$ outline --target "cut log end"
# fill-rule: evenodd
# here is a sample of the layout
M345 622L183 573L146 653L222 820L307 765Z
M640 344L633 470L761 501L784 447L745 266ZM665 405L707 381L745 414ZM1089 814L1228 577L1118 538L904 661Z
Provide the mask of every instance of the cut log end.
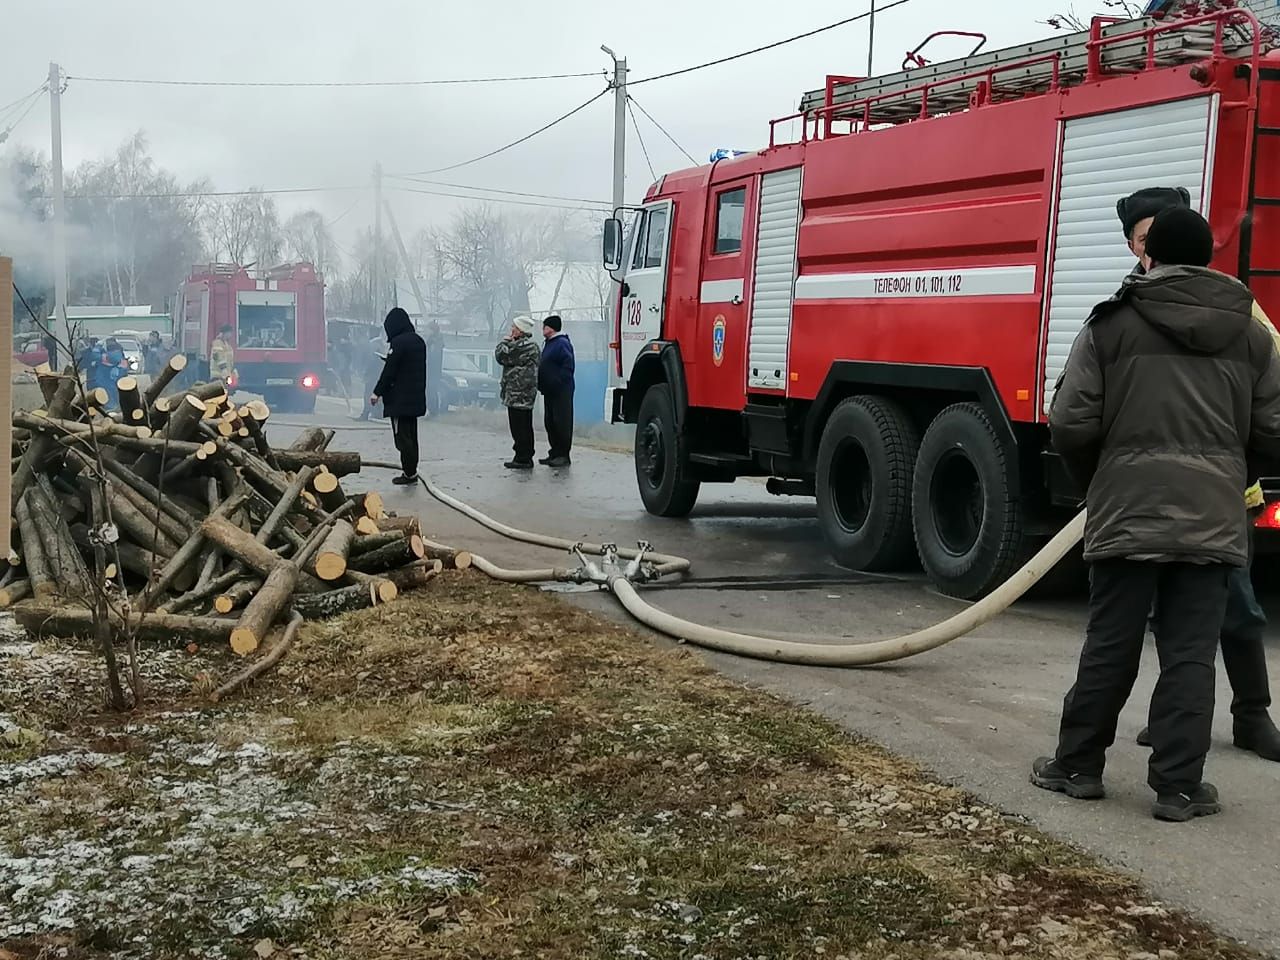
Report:
M338 489L340 484L338 477L331 473L325 471L316 474L312 482L315 490L319 493L324 494L328 494L332 493Z
M377 596L380 602L385 603L389 603L397 599L399 592L395 584L390 581L379 581L376 585Z
M333 581L339 579L345 574L347 567L347 559L339 553L320 553L315 562L315 573L323 581Z
M231 631L230 644L233 652L239 656L246 656L256 651L260 644L260 639L252 629L237 627Z
M171 357L167 365L176 372L181 372L186 368L188 361L186 354L179 353Z
M227 595L220 595L214 599L213 605L216 612L222 615L230 613L235 607L235 602L233 598Z
M416 558L421 559L425 556L426 550L423 538L417 534L413 534L408 538L409 547L411 551Z
M380 529L377 521L370 517L366 516L358 519L355 526L356 532L362 536L369 536L377 534Z

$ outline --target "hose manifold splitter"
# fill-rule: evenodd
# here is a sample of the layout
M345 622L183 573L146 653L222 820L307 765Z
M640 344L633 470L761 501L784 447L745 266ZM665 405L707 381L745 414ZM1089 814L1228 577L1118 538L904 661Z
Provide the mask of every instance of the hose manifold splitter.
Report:
M601 555L598 562L584 554L585 545L581 542L575 543L570 552L579 560L579 567L569 573L571 582L582 584L593 583L603 587L618 579L633 583L649 583L661 577L656 565L645 560L645 556L653 552L652 543L643 540L637 542L637 552L635 558L625 561L619 555L616 543L601 543Z

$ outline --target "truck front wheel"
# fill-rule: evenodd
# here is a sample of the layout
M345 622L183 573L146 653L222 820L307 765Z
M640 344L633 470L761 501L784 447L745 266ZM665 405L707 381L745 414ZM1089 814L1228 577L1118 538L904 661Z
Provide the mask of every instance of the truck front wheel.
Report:
M919 444L918 431L904 410L886 398L864 396L844 401L833 411L824 428L818 454L815 483L819 518L825 539L835 560L846 568L875 571L899 568L912 560L915 548L912 536L911 509L912 477Z
M678 439L675 423L674 403L670 387L666 384L658 384L647 390L641 403L636 429L634 453L637 482L646 510L653 515L669 518L686 517L692 510L699 494L700 483L685 478L686 466L682 443Z
M972 601L986 595L1016 571L1023 548L1023 528L1018 493L1011 482L1007 453L985 411L975 403L961 403L944 409L927 429L920 448L913 484L913 521L918 552L926 574L943 593Z

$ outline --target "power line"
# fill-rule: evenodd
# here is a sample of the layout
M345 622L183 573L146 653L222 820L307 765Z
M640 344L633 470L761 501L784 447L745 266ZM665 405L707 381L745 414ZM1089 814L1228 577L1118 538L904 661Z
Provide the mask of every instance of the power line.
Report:
M729 56L629 82L628 87L657 81L686 74L719 65L778 48L791 43L818 35L872 17L872 10L777 41ZM878 15L909 2L909 0L896 0L876 8L873 14Z
M0 115L2 115L11 109L18 107L23 104L28 100L44 92L47 88L48 82L46 81L32 91L12 102L0 107Z
M67 194L65 199L94 200L159 199L183 199L237 197L261 195L281 195L330 192L339 192L368 189L363 186L334 186L332 187L314 187L240 190L236 191L189 191L162 193L136 194Z
M334 219L326 222L329 227L333 227L352 212L364 201L364 197L358 197L351 205Z
M627 107L633 127L640 144L641 148L652 178L656 181L658 178L634 113L632 106L632 98L627 96Z
M601 201L587 201L591 206L572 205L557 203L481 196L390 185L386 189L408 193L477 201L481 202L555 209L595 212L608 209L610 205Z
M502 153L528 141L584 110L610 91L611 87L606 87L598 93L573 109L520 138L479 156L457 163L434 169L401 175L406 177L421 176L428 176L453 170L474 164Z
M692 163L697 165L697 162L689 152L683 148L665 128L633 97L628 95L629 104L634 103L640 110L677 149Z
M601 71L557 74L412 80L372 81L243 81L187 80L117 77L68 76L67 80L96 83L165 86L255 88L373 88L439 86L482 84L493 84L576 79L601 76Z
M474 191L482 193L493 193L544 200L556 200L590 204L603 204L605 202L586 198L554 195L532 192L526 192L464 184L445 182L409 176L392 176L392 178L432 186Z
M30 101L20 115L4 129L0 131L0 144L6 141L19 124L21 124L39 102L44 89L42 88L32 95Z

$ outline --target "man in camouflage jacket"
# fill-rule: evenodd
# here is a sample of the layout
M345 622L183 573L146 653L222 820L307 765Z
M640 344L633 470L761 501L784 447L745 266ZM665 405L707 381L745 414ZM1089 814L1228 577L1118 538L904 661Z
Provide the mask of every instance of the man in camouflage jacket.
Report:
M498 344L495 350L495 359L503 370L501 382L501 398L508 411L509 424L513 440L514 458L503 465L509 470L531 470L534 466L533 410L537 395L537 380L540 351L532 335L534 320L527 316L519 316L514 319L510 334Z

